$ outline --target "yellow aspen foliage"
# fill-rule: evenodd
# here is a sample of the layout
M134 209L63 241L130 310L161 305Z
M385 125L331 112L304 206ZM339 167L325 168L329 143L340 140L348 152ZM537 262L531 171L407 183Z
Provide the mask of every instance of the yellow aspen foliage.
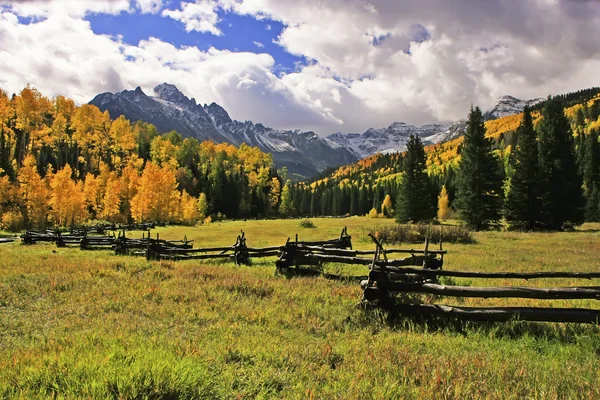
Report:
M390 194L386 195L382 204L382 216L387 217L385 218L390 218L394 216L394 211L392 207L392 202Z
M173 193L177 191L177 184L173 170L167 166L161 168L153 162L148 162L140 178L137 192L131 201L131 215L136 222L144 222L148 221L159 222L168 222L173 214L172 209L177 209L179 201L178 197Z
M207 198L205 194L206 193L200 193L197 204L198 213L198 217L200 218L204 218L207 214L208 210L208 205Z
M445 185L442 188L440 193L438 197L438 214L437 212L438 219L443 220L450 218L452 214L452 211L449 204L449 200L447 191Z
M113 154L113 163L117 168L120 167L120 163L125 160L128 155L132 152L135 147L135 136L130 123L124 116L121 116L113 121L110 130L110 136L112 144Z
M37 171L36 162L34 157L30 155L25 158L23 167L19 170L18 181L22 199L25 206L27 215L25 219L32 227L41 228L45 227L47 221L48 209L49 188L47 186L45 181L41 179Z
M111 222L118 222L120 219L121 189L121 181L118 177L114 176L107 181L102 204L102 209L99 215L101 219Z
M54 174L50 185L52 190L50 201L51 210L50 215L55 226L72 226L83 223L87 216L83 184L83 182L76 184L71 178L73 171L68 163L63 169Z
M368 217L371 218L378 218L379 216L378 212L376 208L372 208L368 214Z
M279 199L281 192L281 187L279 179L275 178L274 176L271 180L270 185L270 189L268 195L269 205L270 203L271 208L276 209L277 205L278 205Z
M132 164L128 164L123 170L121 174L120 181L120 201L123 212L125 220L128 220L131 214L131 201L136 194L138 188L140 177L137 169Z
M181 195L181 208L182 212L181 223L188 225L195 225L199 218L199 209L197 200L191 196L184 190Z
M84 183L84 195L86 206L92 211L95 216L99 216L102 210L103 202L103 191L102 191L99 179L92 174L88 173L85 178Z
M182 193L177 190L173 190L170 194L168 213L167 217L168 222L175 223L179 223L182 219L182 213L183 215L182 205L181 201Z

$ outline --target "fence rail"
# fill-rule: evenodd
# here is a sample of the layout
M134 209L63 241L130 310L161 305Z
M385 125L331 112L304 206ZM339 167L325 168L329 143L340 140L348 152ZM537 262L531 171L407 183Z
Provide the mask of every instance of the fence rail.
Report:
M501 279L552 279L559 278L582 279L600 279L600 272L543 271L539 272L491 272L443 270L445 251L440 239L439 249L430 249L430 242L427 238L423 249L386 249L375 236L369 234L375 246L374 250L353 250L351 237L345 227L338 238L318 241L300 241L297 234L294 240L287 239L284 245L258 248L247 246L245 232L241 232L232 246L193 248L193 240L161 240L158 234L153 239L149 230L139 238L127 238L125 228L116 235L89 235L90 230L68 232L52 231L38 232L28 231L20 237L24 243L53 242L60 246L78 245L82 250L99 249L113 249L116 254L144 255L148 260L198 260L217 259L230 260L239 265L250 265L252 258L277 257L276 271L287 275L310 276L321 276L328 279L360 281L363 292L362 304L366 307L380 307L406 316L447 317L481 321L500 321L517 320L559 322L600 323L600 310L577 308L513 307L468 307L433 304L423 304L418 300L406 301L406 294L427 294L443 297L466 298L516 298L550 300L600 299L600 286L549 287L503 286L465 286L440 284L439 277ZM324 273L322 266L326 263L368 266L368 276L349 276ZM403 258L388 258L394 254L408 254ZM3 238L0 243L14 241L16 238Z

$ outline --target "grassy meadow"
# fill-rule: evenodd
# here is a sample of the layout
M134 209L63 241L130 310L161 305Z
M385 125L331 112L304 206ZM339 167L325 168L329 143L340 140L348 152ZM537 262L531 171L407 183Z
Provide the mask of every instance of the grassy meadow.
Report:
M331 281L321 278L286 278L275 274L274 258L256 261L249 267L226 262L148 262L140 257L116 256L110 251L85 251L42 244L27 246L16 243L0 245L0 398L146 398L150 399L209 398L237 399L252 398L316 399L483 398L521 399L600 398L600 329L590 325L525 323L468 323L440 326L412 320L391 320L382 312L358 309L361 292L358 283ZM500 271L596 271L600 270L600 224L585 224L577 232L553 233L476 232L476 245L446 244L445 269ZM345 224L356 248L374 248L366 234L379 225L394 221L354 217L345 219L313 219L316 229L300 228L298 220L226 222L197 227L166 227L153 230L165 239L194 239L195 248L232 244L242 228L251 247L282 244L298 232L300 239L327 239L337 237ZM441 299L425 296L423 300L462 306L518 305L599 308L600 302L593 300L556 301L515 299ZM514 280L454 279L455 284L472 285L574 286L579 285L600 286L600 280ZM329 265L328 270L366 275L366 268ZM141 236L141 232L131 232L129 237Z

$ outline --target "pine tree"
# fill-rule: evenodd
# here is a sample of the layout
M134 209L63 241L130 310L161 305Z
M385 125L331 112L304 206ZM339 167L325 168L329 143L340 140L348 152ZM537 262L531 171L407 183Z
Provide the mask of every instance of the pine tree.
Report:
M577 167L573 137L569 122L565 116L562 103L555 98L549 97L544 106L542 113L543 119L539 126L539 161L542 189L541 198L542 210L540 220L544 228L552 230L560 230L569 225L579 224L583 222L584 214L584 201L582 191L582 180Z
M482 114L480 108L471 109L468 119L458 170L457 183L457 193L456 204L460 211L460 218L470 227L477 230L485 229L494 224L500 219L502 181L497 158L493 154L492 140L484 136L486 131Z
M350 215L358 215L359 213L359 196L358 189L356 186L352 186L350 190L351 190L350 212Z
M510 223L512 228L531 230L539 227L540 203L540 192L538 154L538 146L530 109L526 107L524 111L523 119L517 131L517 144L511 161L513 173L510 177L510 185L508 189L504 211L506 220Z
M422 142L419 137L411 134L407 146L407 150L403 160L403 170L402 183L400 187L399 197L396 203L397 211L397 221L403 223L410 221L418 222L432 219L435 215L435 211L431 203L431 198L429 188L429 178L426 172L426 158Z
M358 215L365 215L368 211L368 188L364 185L360 187L359 194L359 201L358 199L359 206L358 211Z
M600 145L598 142L598 132L594 129L592 129L586 142L586 146L582 164L583 179L585 191L586 205L585 219L588 221L596 221L600 220L599 210L600 206L598 202L598 190L600 187Z
M320 210L320 194L321 196L320 188L318 185L314 190L314 191L311 197L310 210L310 214L311 216L315 216L319 214Z

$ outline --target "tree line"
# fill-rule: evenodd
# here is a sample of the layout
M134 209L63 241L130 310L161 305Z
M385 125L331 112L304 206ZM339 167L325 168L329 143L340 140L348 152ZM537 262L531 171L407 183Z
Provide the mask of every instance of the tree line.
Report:
M395 216L399 222L416 222L447 218L455 214L467 225L477 230L490 228L505 222L510 228L529 230L559 230L590 221L600 221L600 148L597 128L599 113L597 100L588 107L586 102L574 111L571 120L565 115L564 100L572 100L574 96L564 96L545 99L535 124L530 107L525 109L518 127L509 137L510 143L505 142L505 134L498 141L486 136L486 127L481 110L477 106L470 111L463 141L456 150L456 163L443 166L438 174L428 173L431 161L427 156L420 138L410 135L404 154L373 156L353 165L341 168L329 176L308 184L303 183L284 188L285 195L291 197L284 212L299 215L368 215L378 217ZM591 91L583 91L580 95L590 96Z
M51 100L29 86L11 97L0 89L0 229L42 228L50 226L65 226L81 224L91 220L115 222L171 222L192 224L202 219L225 217L233 218L258 217L278 214L282 183L287 171L276 171L271 155L244 144L238 147L224 143L200 142L193 138L184 138L175 131L160 136L153 125L139 121L133 124L122 116L114 120L94 106L85 104L77 108L71 99L59 96Z

